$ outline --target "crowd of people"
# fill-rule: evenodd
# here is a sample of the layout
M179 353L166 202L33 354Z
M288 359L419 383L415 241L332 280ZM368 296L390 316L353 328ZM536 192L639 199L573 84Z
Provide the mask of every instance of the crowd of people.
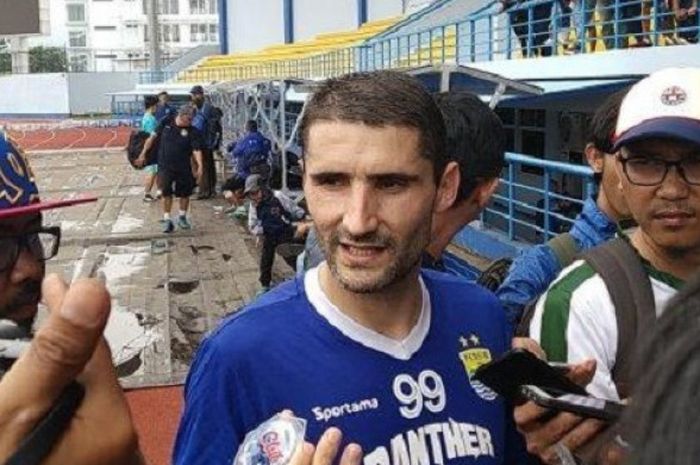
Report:
M322 258L297 277L272 289L227 319L200 345L186 382L184 409L172 459L175 464L231 464L247 433L279 412L290 410L307 421L306 444L292 459L293 465L445 463L524 464L692 463L700 454L694 384L700 372L694 353L700 321L700 68L660 70L606 101L595 113L585 153L600 186L595 197L587 200L571 230L523 253L513 263L496 292L445 272L442 257L453 236L480 213L497 187L504 156L505 134L498 116L476 96L458 90L431 96L415 78L395 72L356 73L328 80L318 86L307 103L300 125L306 210L270 187L257 157L244 146L266 146L253 123L232 152L247 163L227 184L226 197L237 210L247 197L250 229L262 237L261 286L270 286L268 265L280 244L300 242L307 236L307 251ZM44 261L57 253L58 240L49 249L39 236L52 229L42 225L41 210L68 205L41 201L24 155L9 142L0 138L0 178L4 180L0 204L0 316L29 329L42 295L51 315L36 333L28 349L0 381L0 463L19 458L28 442L41 440L35 428L75 378L85 389L84 399L43 464L143 464L132 422L101 335L109 312L109 294L101 283L85 279L68 285L55 276L44 277ZM496 359L512 347L524 347L549 361L567 363L569 378L597 397L627 403L622 420L612 423L525 403L512 406L473 376L477 368ZM170 210L173 194L180 199L179 227L183 228L195 177L201 184L211 145L192 126L202 108L186 105L168 122L161 122L147 145L159 144L157 167L163 197L165 230L174 230ZM158 104L148 98L149 112L156 119ZM154 127L149 116L143 129Z
M606 50L634 47L648 47L654 44L652 36L656 34L661 37L666 45L680 45L697 43L700 36L700 23L697 0L536 0L532 1L514 0L498 0L499 9L507 14L509 21L524 56L549 56L558 53L556 49L562 45L565 54L581 53L587 44L595 52L597 39L602 42ZM600 35L597 30L596 23L600 23Z

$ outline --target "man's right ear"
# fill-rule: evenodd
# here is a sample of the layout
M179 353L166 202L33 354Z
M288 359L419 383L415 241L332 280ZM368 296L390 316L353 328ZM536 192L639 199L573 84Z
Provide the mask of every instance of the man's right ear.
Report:
M597 148L595 146L593 143L588 143L584 150L586 157L588 163L595 173L602 173L604 166L604 160L605 154Z

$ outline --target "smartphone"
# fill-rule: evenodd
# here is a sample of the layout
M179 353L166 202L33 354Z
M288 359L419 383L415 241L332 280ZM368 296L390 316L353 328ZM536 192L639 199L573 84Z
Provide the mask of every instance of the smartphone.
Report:
M613 422L617 421L624 411L624 404L586 395L586 396L561 392L551 389L546 390L534 385L525 385L521 387L521 394L526 398L543 407L559 411L574 413L583 417L597 419L609 422Z
M545 388L551 388L561 392L583 395L587 394L584 388L576 384L567 378L560 368L553 367L525 349L517 348L509 351L500 358L488 364L482 366L474 373L474 378L486 385L512 403L517 404L524 402L520 387L524 385L534 385Z

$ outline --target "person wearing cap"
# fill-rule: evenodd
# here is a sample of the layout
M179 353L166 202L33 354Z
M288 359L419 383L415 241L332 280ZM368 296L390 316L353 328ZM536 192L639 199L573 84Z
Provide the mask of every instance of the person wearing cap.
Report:
M196 110L190 105L184 105L178 109L177 116L173 119L166 119L160 123L156 132L147 139L137 163L145 163L145 155L157 138L160 138L158 153L158 165L159 181L162 194L163 218L163 233L172 233L176 227L171 216L173 195L178 198L179 208L177 224L180 229L187 230L192 227L187 217L189 202L195 186L195 179L202 179L202 152L204 145L200 132L191 124ZM197 168L193 179L193 160Z
M496 291L512 322L518 324L526 307L544 293L560 272L572 262L575 256L602 243L615 237L619 222L629 218L630 214L623 195L618 188L619 181L615 167L615 156L612 152L612 135L614 134L620 105L628 89L626 89L608 97L597 109L590 124L591 131L585 153L589 164L594 171L594 178L598 187L596 195L586 199L581 213L576 217L570 230L545 243L528 248L515 258L503 282ZM561 245L564 237L568 238L571 252L567 253Z
M306 212L291 199L280 191L272 191L266 185L264 179L261 175L254 174L247 177L243 194L251 200L248 219L248 227L251 234L262 238L262 248L260 260L260 275L261 293L269 290L272 276L272 267L277 247L283 244L296 243L302 243L309 227L308 223L299 221L304 219ZM289 256L285 253L284 258L293 269L296 265L296 256Z
M663 313L667 303L690 276L700 268L700 68L679 68L658 71L634 85L621 103L612 150L617 153L615 165L620 180L619 187L627 200L632 216L639 226L627 238L648 277L657 317ZM577 260L563 272L538 301L530 327L530 335L541 345L549 360L575 364L587 360L595 366L592 379L586 388L591 395L613 400L622 398L612 372L617 360L619 334L616 310L605 282L586 261ZM602 423L569 414L560 414L548 421L542 421L543 410L530 403L516 409L516 420L528 443L528 449L538 455L547 463L556 463L555 445L568 447L574 451L590 441L602 427Z
M133 465L142 463L129 410L117 380L108 348L102 336L110 312L110 297L103 283L95 280L78 280L69 286L56 275L45 276L45 261L55 256L59 248L60 228L43 225L41 211L94 201L90 198L61 201L41 201L29 164L20 151L0 133L0 318L26 336L30 337L41 297L49 310L49 316L35 334L28 348L2 377L0 387L0 463L25 463L19 454L21 444L30 438L37 442L43 439L30 435L39 422L45 417L67 385L77 378L86 391L78 409L42 464L107 465Z
M191 100L196 109L192 124L200 133L203 139L202 154L202 176L198 178L199 192L197 198L199 200L211 198L215 195L216 181L216 170L213 156L213 152L218 142L216 132L211 126L214 121L214 110L211 104L206 101L202 85L195 85L190 89Z

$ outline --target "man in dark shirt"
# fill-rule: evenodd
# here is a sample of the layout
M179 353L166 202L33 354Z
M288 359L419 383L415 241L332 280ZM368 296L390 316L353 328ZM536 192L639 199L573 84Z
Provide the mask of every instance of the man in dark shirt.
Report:
M163 210L163 232L170 233L174 231L174 224L171 218L172 200L173 194L179 199L179 212L177 224L181 229L190 229L191 225L187 218L190 197L194 189L195 183L193 176L192 157L196 163L196 179L202 179L202 154L203 142L200 133L191 125L195 110L191 105L185 105L179 109L176 117L172 120L167 119L160 123L157 132L148 139L144 145L143 153L147 153L155 140L159 137L158 162L158 169L162 192Z
M204 93L204 88L200 85L195 85L190 92L192 103L196 109L192 124L200 133L202 138L203 144L201 149L202 153L202 168L203 176L198 179L199 191L198 200L209 199L215 195L216 185L216 173L213 155L213 152L216 147L218 138L216 130L214 126L216 120L213 107L205 98Z
M422 256L422 267L445 271L442 255L453 237L466 225L477 218L497 188L500 174L504 161L505 137L502 123L496 114L475 95L464 91L442 92L434 97L443 115L446 129L447 154L450 160L458 165L460 176L459 188L450 208L434 215L431 239Z

